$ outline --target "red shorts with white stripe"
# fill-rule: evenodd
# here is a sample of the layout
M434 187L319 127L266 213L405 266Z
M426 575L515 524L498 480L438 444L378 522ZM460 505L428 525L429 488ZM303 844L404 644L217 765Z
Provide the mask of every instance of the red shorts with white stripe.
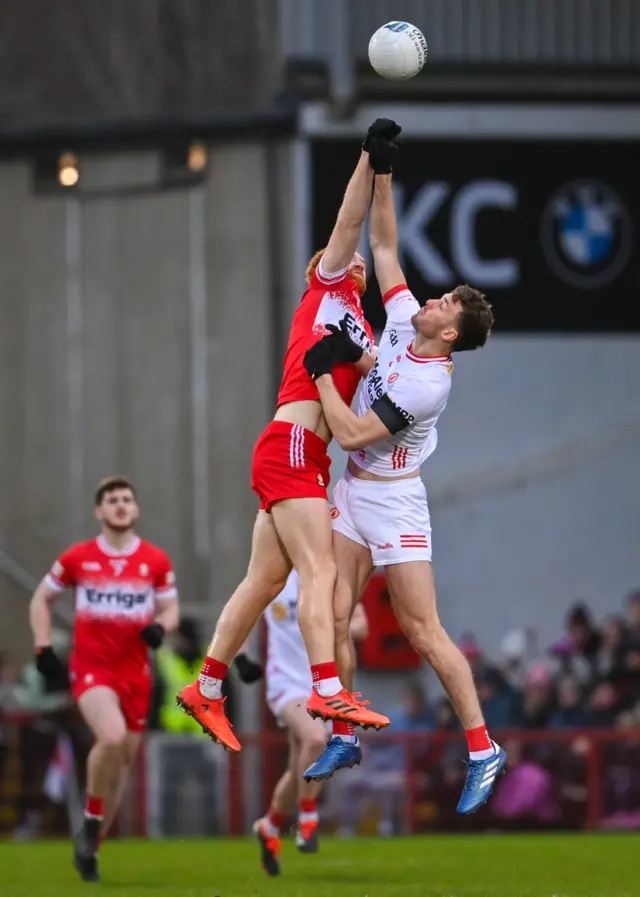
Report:
M287 499L317 497L327 499L327 488L329 484L331 460L327 451L327 444L316 434L299 425L273 420L259 438L254 449L252 467L252 488L260 500L260 509L269 511L274 503Z

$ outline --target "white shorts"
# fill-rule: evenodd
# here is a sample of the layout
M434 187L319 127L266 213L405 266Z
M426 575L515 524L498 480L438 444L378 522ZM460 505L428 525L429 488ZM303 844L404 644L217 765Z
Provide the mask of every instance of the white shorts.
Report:
M332 524L334 530L370 550L373 566L382 566L413 561L431 561L432 555L430 518L425 487L420 477L416 477L394 481L373 481L357 479L347 471L334 487L333 494Z
M298 700L305 708L312 692L312 679L309 671L308 678L293 679L290 677L281 675L267 676L266 687L266 695L267 705L280 725L283 725L280 715L284 707L293 701Z

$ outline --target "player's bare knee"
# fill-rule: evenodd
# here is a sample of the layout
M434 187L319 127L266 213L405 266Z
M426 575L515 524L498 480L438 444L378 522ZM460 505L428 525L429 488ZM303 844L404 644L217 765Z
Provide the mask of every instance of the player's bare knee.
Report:
M302 750L308 757L309 755L318 756L324 751L327 743L327 739L324 732L321 728L320 730L306 732L302 742Z
M418 623L405 627L406 634L413 647L427 662L432 663L433 660L440 656L444 644L445 634L442 626L427 626L422 623Z
M107 751L114 756L119 756L124 759L126 754L127 740L127 733L125 728L121 729L116 729L101 733L97 740L97 742L103 750Z

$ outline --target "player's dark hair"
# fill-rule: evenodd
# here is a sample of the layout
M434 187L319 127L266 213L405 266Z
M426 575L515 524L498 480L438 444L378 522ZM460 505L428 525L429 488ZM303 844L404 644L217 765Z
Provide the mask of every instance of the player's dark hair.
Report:
M125 477L121 476L113 476L102 479L98 485L95 495L95 505L99 507L105 495L117 490L124 489L129 489L137 500L137 495L136 490L132 483Z
M452 346L451 351L459 352L473 350L484 346L491 332L494 321L491 304L487 300L485 294L478 290L467 285L458 285L453 292L454 296L461 306L458 323L458 336Z

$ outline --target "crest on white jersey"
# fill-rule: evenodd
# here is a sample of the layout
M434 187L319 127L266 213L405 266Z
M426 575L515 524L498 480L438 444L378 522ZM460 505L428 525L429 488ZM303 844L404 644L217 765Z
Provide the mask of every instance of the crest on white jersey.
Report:
M110 559L109 563L112 567L116 576L118 577L121 575L128 563L126 559Z

